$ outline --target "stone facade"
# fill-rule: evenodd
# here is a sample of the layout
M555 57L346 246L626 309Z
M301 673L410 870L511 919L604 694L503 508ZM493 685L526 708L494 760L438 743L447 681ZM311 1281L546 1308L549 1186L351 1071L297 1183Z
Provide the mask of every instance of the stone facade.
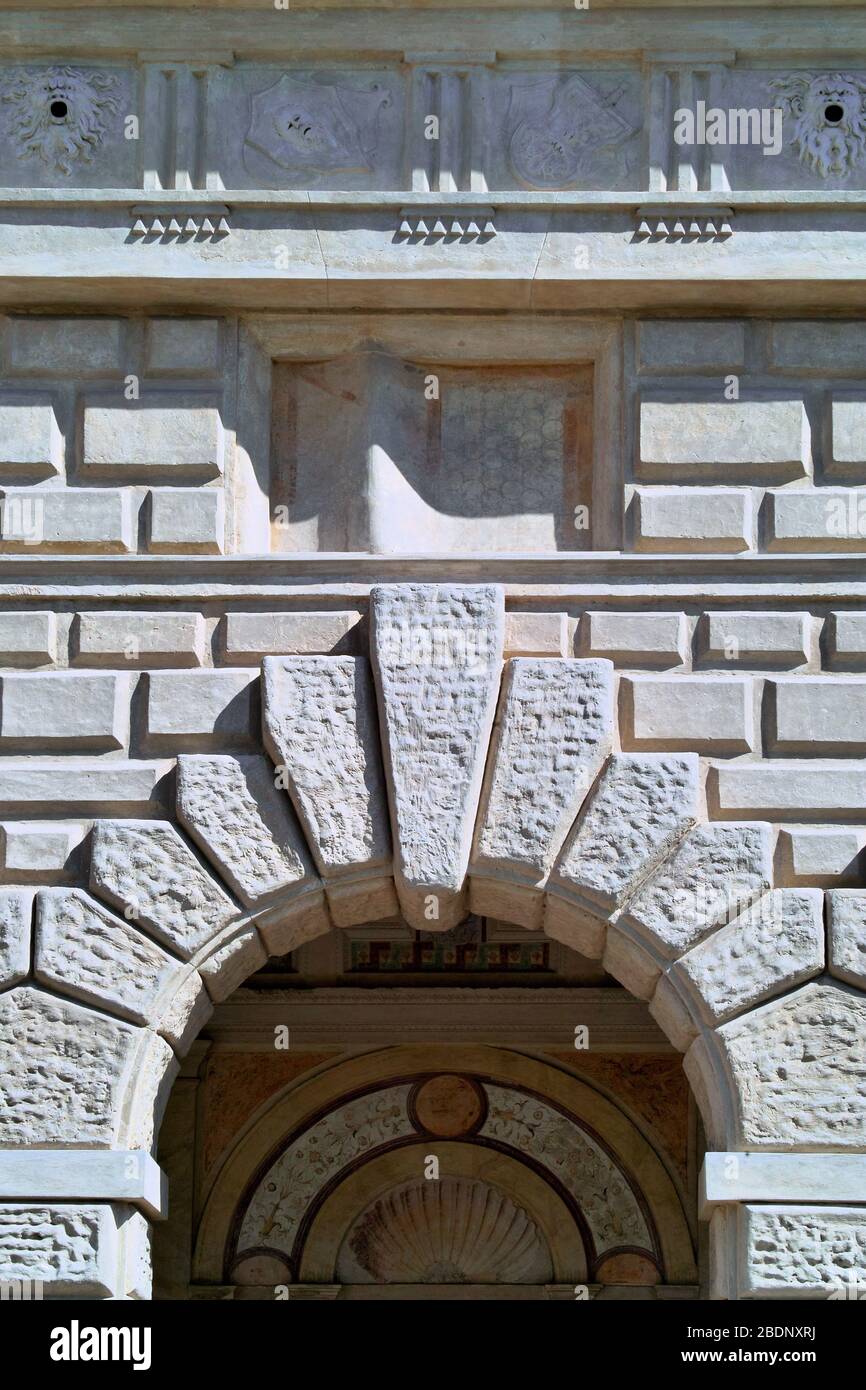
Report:
M866 211L866 21L858 9L664 9L509 7L436 4L363 11L327 6L133 8L9 12L0 59L0 1281L42 1280L50 1296L150 1298L152 1227L167 1215L156 1149L166 1102L168 1170L203 1028L218 1038L238 987L269 963L379 925L445 940L472 915L578 957L610 1012L629 990L654 1037L681 1051L707 1147L698 1211L642 1136L558 1074L570 1035L560 1020L533 1041L546 1060L436 1056L449 1103L421 1093L432 1062L412 1050L411 1012L386 1033L394 1058L369 1071L313 1031L304 1062L220 1170L218 1199L197 1207L184 1286L449 1282L669 1286L726 1299L829 1297L862 1269L866 1244L866 303L862 272ZM498 1188L455 1141L437 1199L455 1224L489 1219L490 1244L411 1257L407 1222L434 1230L432 1196L397 1150L437 1131L428 1116L478 1105L465 1134L503 1152ZM300 1248L301 1198L314 1210L324 1172L296 1166L314 1124L348 1173L367 1125L386 1179L322 1210L319 1246ZM501 1031L459 1034L462 1046L510 1043ZM711 1276L700 1286L696 1248L706 1238ZM580 1236L566 1249L559 1203Z

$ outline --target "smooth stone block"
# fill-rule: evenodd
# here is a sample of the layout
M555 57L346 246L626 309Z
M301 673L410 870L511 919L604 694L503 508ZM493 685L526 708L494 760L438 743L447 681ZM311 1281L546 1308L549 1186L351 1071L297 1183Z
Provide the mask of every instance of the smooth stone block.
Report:
M805 476L811 464L811 444L808 418L802 400L792 399L720 401L642 400L640 407L640 431L638 469L640 476L654 479L699 478L718 473L755 482Z
M147 321L145 333L145 360L147 372L154 375L164 374L189 376L208 375L218 371L221 364L221 320L217 318L152 318Z
M97 675L68 672L6 675L2 677L2 714L0 718L0 734L5 742L30 745L40 750L55 749L107 750L124 747L127 735L129 714L129 686L125 676L105 673Z
M233 662L259 660L268 655L349 653L354 651L361 614L356 611L337 612L326 610L318 612L227 613L224 620L223 639L226 659Z
M681 664L687 658L688 630L684 613L646 612L610 612L588 611L583 616L581 628L581 648L588 655L608 658L621 666L633 665L667 667Z
M765 688L768 712L768 751L783 753L809 753L813 755L862 756L866 750L866 677L794 676L768 681Z
M803 612L721 611L702 614L698 624L698 646L701 659L740 665L765 666L792 666L805 663L809 656L809 615Z
M861 812L866 801L866 766L798 760L722 765L710 768L708 776L708 797L718 815L735 816L743 813L808 820Z
M672 676L641 675L622 677L620 688L623 747L631 749L684 750L707 753L736 753L752 751L755 746L752 681L747 677Z
M861 853L866 840L866 827L852 826L800 828L781 829L777 848L777 882L797 883L833 887L859 882L861 877Z
M860 890L833 890L827 893L827 902L829 971L834 976L862 990L866 988L866 892Z
M121 611L111 609L80 612L74 616L71 632L72 659L78 664L92 666L124 665L167 666L197 666L204 659L205 629L203 616L196 612L149 612L137 610Z
M149 549L154 552L186 551L193 552L223 553L225 538L225 502L222 488L155 488L150 490L149 531Z
M55 489L43 488L31 490L4 488L0 520L0 538L5 549L15 551L39 550L70 552L128 552L135 549L132 496L127 490L86 488Z
M568 622L566 613L507 612L505 616L505 628L504 647L506 657L562 657L567 655Z
M639 366L642 371L675 371L694 372L731 370L743 366L745 358L745 326L742 321L710 320L644 320L637 325Z
M24 611L0 613L0 665L33 665L50 664L55 660L57 623L55 613L48 611Z
M168 671L151 672L145 677L147 693L147 735L162 742L199 742L211 746L229 739L248 741L251 735L255 711L254 698L257 689L258 671L246 670Z
M220 396L189 392L161 392L146 390L135 400L126 400L119 390L87 393L83 398L82 453L79 469L82 476L128 481L155 473L204 481L222 473L225 439L219 410Z
M635 549L639 551L664 552L739 552L752 548L754 529L752 495L747 489L713 488L635 488L631 508Z
M0 477L14 478L19 477L45 478L58 475L63 469L64 444L51 397L41 394L0 390Z
M32 316L11 318L9 324L9 361L13 371L44 376L90 376L119 374L128 364L125 351L126 324L124 320L94 317L60 318Z

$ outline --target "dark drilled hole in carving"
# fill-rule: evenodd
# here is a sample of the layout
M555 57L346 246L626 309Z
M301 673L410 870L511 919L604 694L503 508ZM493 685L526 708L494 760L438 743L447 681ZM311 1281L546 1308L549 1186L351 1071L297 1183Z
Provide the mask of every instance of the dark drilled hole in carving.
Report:
M50 105L50 115L57 121L65 119L68 113L68 106L65 100L53 100Z
M842 106L837 103L830 103L825 108L824 116L826 121L833 124L839 123L844 118L844 110Z

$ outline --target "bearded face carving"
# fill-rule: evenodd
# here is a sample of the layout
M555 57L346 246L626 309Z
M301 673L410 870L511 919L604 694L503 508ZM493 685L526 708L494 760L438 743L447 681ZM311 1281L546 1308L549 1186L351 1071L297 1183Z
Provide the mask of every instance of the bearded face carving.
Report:
M771 89L778 92L785 118L794 122L793 143L798 147L800 161L823 177L847 178L866 155L866 111L864 105L866 78L841 73L815 75L798 74L771 82Z
M38 158L53 171L69 174L75 161L90 162L104 135L107 117L119 108L115 95L117 80L113 75L101 72L86 72L66 66L54 66L39 73L18 72L7 78L1 100L11 107L10 135L20 159Z

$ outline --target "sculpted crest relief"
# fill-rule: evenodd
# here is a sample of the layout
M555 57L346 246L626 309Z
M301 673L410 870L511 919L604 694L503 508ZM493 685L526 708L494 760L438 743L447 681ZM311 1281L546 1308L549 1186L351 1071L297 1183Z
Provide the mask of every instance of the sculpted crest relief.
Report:
M16 153L20 159L38 159L52 171L68 175L75 161L90 163L105 134L108 117L118 112L117 78L108 72L88 71L67 66L53 66L38 74L19 70L3 76L0 99L11 107L10 136Z
M785 117L794 122L793 143L797 148L801 162L825 178L836 177L847 178L855 168L862 163L866 152L866 76L838 73L795 74L773 81L769 87L779 95Z
M341 87L316 80L305 81L285 73L275 84L251 97L251 119L244 146L244 162L251 173L257 172L259 160L294 175L372 172L376 151L378 118L380 111L391 104L391 96L378 82L365 89Z
M622 90L603 96L576 73L563 85L558 80L512 86L509 115L512 122L509 149L510 161L514 172L521 181L536 188L560 188L576 180L587 152L612 151L635 132L614 108Z

